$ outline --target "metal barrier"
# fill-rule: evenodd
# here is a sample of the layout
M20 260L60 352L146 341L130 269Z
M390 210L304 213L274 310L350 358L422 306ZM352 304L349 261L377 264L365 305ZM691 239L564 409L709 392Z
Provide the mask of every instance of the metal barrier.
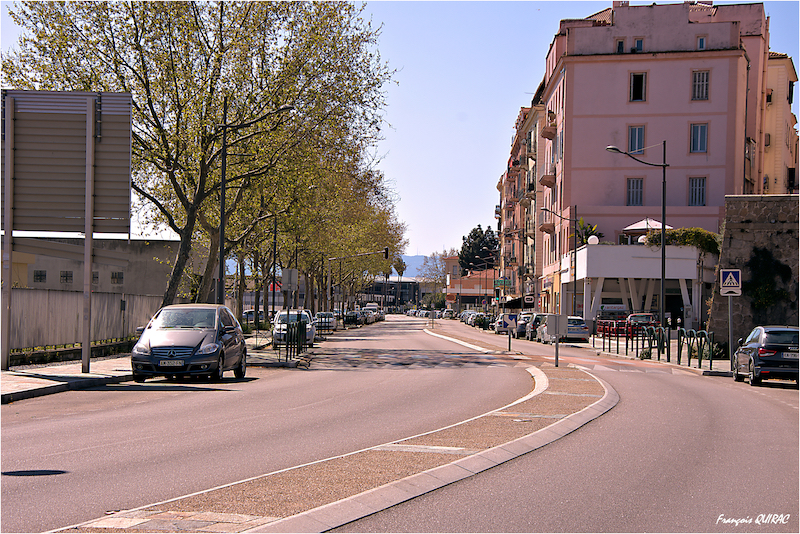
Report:
M295 358L307 350L309 344L306 339L307 335L307 323L304 321L286 324L285 338L283 342L276 342L273 338L273 348L278 351L278 359L281 360L281 353L284 353L287 362Z
M666 352L666 362L670 364L671 358L670 350L671 344L671 334L669 329L664 327L659 327L648 326L644 330L648 343L648 348L652 357L653 346L656 346L658 356L657 357L660 362L662 353ZM666 346L666 351L664 350Z
M678 365L680 365L684 341L687 345L687 366L691 367L692 349L696 351L698 359L698 363L697 367L701 369L703 356L706 348L708 349L709 359L709 370L713 370L713 349L714 345L713 338L713 334L704 330L696 331L694 329L686 330L682 328L678 330Z

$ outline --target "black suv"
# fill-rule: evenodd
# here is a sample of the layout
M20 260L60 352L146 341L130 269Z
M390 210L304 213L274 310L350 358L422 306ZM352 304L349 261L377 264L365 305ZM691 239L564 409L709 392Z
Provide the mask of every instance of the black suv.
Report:
M747 376L752 387L758 385L765 379L787 379L798 381L798 339L799 331L798 327L786 326L759 326L755 327L746 339L739 339L739 346L734 354L731 362L734 380L741 381Z

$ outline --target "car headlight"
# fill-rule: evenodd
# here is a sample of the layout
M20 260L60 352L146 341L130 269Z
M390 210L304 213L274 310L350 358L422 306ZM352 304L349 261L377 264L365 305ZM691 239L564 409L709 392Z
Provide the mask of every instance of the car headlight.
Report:
M196 354L203 355L208 354L212 354L217 351L221 349L221 344L217 343L211 343L203 346L198 350Z
M150 347L142 343L138 343L133 346L132 353L135 355L146 356L150 356Z

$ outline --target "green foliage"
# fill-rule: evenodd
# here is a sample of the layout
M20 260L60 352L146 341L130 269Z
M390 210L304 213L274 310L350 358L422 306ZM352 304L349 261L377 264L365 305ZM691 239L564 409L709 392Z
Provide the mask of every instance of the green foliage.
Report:
M588 239L593 235L597 236L600 240L604 237L603 233L597 231L598 225L592 225L586 222L583 217L579 217L577 225L577 236L578 246L585 245L588 243ZM569 237L574 237L574 234Z
M646 359L652 359L652 351L650 348L646 348L639 352L639 359L643 360Z
M719 235L701 228L680 228L678 229L668 229L665 231L666 239L666 245L681 246L696 246L700 251L719 255L720 251ZM651 246L661 246L661 230L652 230L647 234L646 241L646 245Z
M490 226L484 231L479 223L476 228L472 229L468 235L462 238L462 247L459 253L459 265L464 275L469 270L477 270L494 269L496 257L499 249L499 242L497 236Z
M423 296L421 304L423 308L430 309L443 309L446 307L445 296L442 292L436 292L434 293L429 293Z
M272 217L280 212L278 263L288 265L290 256L307 275L321 271L321 258L390 248L394 254L402 249L404 228L393 212L393 196L380 173L371 169L385 105L384 88L393 75L376 52L380 30L361 18L363 6L342 2L27 2L16 3L8 13L30 36L21 38L17 49L2 55L3 87L41 90L126 92L132 95L132 187L150 222L169 226L182 238L163 303L172 303L187 266L190 251L209 251L203 279L193 292L200 301L207 297L219 247L221 168L224 135L227 152L225 253L241 248L251 250L272 237ZM389 265L371 258L359 263L362 272L382 272Z

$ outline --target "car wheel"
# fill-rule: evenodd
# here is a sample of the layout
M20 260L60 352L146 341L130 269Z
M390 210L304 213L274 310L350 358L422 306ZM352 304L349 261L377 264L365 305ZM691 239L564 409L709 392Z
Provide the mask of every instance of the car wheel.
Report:
M224 359L223 355L220 355L217 368L210 376L211 381L217 382L222 380L224 373Z
M749 382L751 386L759 386L761 383L761 378L755 376L754 363L751 361L749 365Z
M241 379L245 377L246 371L246 351L243 352L240 363L234 370L234 375L237 379Z
M133 378L134 382L138 383L142 383L145 382L146 377L144 375L136 373L133 373Z

